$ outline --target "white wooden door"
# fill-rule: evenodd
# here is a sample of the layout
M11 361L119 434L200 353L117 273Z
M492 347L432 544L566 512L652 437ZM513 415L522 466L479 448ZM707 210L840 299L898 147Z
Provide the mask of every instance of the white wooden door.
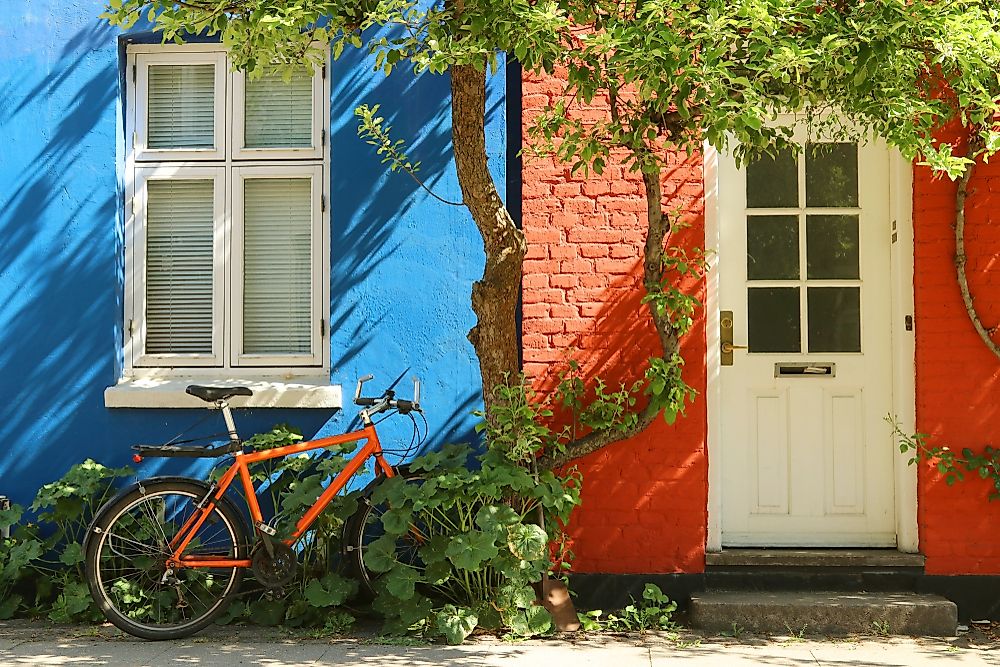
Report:
M719 166L719 302L722 340L730 339L736 347L719 369L722 478L722 545L727 546L894 546L893 443L884 418L891 410L889 154L884 144L827 143L813 144L799 157L788 153L758 160L739 170L733 160L722 156Z

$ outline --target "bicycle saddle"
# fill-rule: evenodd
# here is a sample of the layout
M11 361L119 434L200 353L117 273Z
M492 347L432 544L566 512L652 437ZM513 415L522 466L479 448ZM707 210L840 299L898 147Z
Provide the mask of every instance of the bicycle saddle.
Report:
M243 386L227 387L213 387L197 385L191 385L186 388L187 393L200 399L207 402L213 402L226 399L235 396L252 396L253 392L248 388Z

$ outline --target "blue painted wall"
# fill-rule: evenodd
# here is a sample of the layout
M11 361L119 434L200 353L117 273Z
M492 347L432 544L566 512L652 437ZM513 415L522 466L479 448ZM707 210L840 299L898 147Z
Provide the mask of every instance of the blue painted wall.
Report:
M121 366L123 265L120 178L122 166L122 64L118 31L97 20L104 0L8 0L0 4L0 210L0 493L28 504L37 488L87 457L115 466L128 462L132 442L162 442L202 416L201 411L106 409L103 390L117 381ZM358 376L374 372L373 388L400 378L401 395L409 395L411 374L424 379L423 401L430 424L429 446L470 438L481 394L477 360L465 334L475 320L468 301L472 281L482 273L482 244L466 209L437 203L406 175L387 174L370 147L357 138L353 109L359 103L380 104L397 136L412 141L411 157L422 162L422 176L439 195L455 201L461 198L451 157L448 78L373 73L364 55L348 53L332 67L331 280L332 380L343 385L347 401ZM237 412L237 423L243 436L281 422L296 424L308 435L339 433L355 418L350 404L343 413L326 410L258 410ZM488 146L495 181L502 187L506 160L503 69L490 82ZM384 423L383 440L409 442L411 430L406 419ZM183 471L175 461L164 467L147 459L140 474Z

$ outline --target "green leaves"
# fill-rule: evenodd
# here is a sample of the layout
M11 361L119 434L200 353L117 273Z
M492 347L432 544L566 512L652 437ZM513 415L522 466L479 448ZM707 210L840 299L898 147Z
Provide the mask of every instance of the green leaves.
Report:
M462 643L466 637L470 635L477 625L479 620L476 614L469 609L456 606L452 604L446 604L435 616L437 630L445 637L449 644L456 645Z
M310 580L303 591L303 597L311 605L315 607L326 607L343 605L347 600L357 589L357 582L332 573L327 573L322 578Z
M445 554L457 569L471 571L479 569L484 562L498 555L499 549L495 543L496 539L496 534L479 531L470 531L452 536Z
M548 542L548 536L539 526L532 524L519 524L509 526L507 534L507 545L513 555L521 560L530 561L539 560L545 556Z

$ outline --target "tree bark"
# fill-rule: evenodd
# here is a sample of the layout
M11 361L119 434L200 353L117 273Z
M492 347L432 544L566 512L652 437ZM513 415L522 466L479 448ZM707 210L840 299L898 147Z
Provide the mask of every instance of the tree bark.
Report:
M975 307L974 302L968 283L966 268L967 259L965 241L966 205L970 184L975 172L977 155L982 145L973 132L970 138L966 156L973 160L966 168L958 183L955 201L956 224L954 229L956 249L955 263L960 291L966 311L977 333L988 349L1000 359L1000 346L992 339L993 329L986 329Z
M474 283L472 291L472 307L478 321L467 335L479 358L487 419L492 419L497 386L516 382L519 371L519 343L516 320L526 243L523 232L516 226L500 197L488 169L485 141L485 62L482 70L469 65L455 65L451 69L452 117L452 134L458 178L463 198L483 239L486 261L482 277Z
M647 293L659 289L663 278L663 258L665 242L671 228L669 220L663 213L660 174L658 170L652 173L642 172L647 208L647 230L643 266L643 284ZM547 469L559 468L578 458L597 451L613 443L633 437L648 428L659 414L659 410L647 403L633 425L625 429L612 428L592 431L586 435L569 443L563 453L555 456L545 456L539 462L540 466ZM670 321L668 316L659 313L653 302L647 304L665 359L671 357L679 349L679 338Z

